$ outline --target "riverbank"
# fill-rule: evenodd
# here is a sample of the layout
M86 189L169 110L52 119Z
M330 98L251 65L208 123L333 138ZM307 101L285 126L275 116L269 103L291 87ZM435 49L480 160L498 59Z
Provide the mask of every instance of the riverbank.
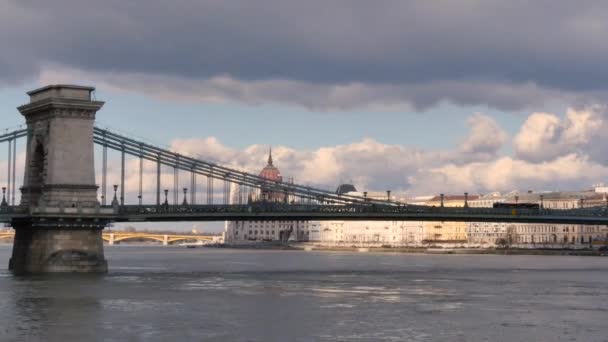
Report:
M416 254L445 254L478 255L486 254L499 255L548 255L571 256L608 256L606 251L601 252L596 249L526 249L510 248L506 249L498 248L454 248L396 247L392 248L384 247L335 247L315 246L296 244L272 244L267 244L227 245L217 245L212 247L218 248L235 249L270 250L291 250L323 252L350 252L373 253L393 253Z

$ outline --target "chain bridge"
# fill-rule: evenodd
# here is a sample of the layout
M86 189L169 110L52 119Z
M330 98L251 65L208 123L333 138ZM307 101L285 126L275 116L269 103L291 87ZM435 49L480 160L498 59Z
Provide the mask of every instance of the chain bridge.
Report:
M458 208L419 206L391 201L390 192L382 199L337 194L327 190L287 181L271 181L254 174L221 165L154 145L108 129L95 126L95 117L105 103L93 99L94 88L70 85L52 85L29 92L30 102L17 109L25 117L26 127L0 135L0 142L8 146L7 179L0 208L0 221L15 228L13 254L8 267L16 273L73 272L107 272L107 265L103 252L102 230L111 222L262 220L377 220L534 222L591 224L608 224L608 203L599 207L564 210L535 209L481 208ZM138 159L138 190L136 203L127 203L125 189L126 157ZM17 142L25 138L25 166L18 204L16 178ZM108 184L108 149L119 153L120 176L118 184ZM155 165L154 191L152 195L144 191L144 161ZM173 169L173 189L162 188L161 167ZM101 147L101 184L96 184L95 165L95 144ZM189 174L190 188L179 188L179 174ZM230 189L239 187L239 198L231 200ZM199 195L199 187L205 191Z

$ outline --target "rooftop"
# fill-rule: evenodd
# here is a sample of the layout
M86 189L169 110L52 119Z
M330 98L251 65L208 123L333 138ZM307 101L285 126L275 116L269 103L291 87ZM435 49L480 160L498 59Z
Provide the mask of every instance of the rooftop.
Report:
M91 101L91 94L95 89L95 87L74 85L60 84L55 85L50 85L27 92L30 97L30 103L42 100L49 98L60 98L82 100Z

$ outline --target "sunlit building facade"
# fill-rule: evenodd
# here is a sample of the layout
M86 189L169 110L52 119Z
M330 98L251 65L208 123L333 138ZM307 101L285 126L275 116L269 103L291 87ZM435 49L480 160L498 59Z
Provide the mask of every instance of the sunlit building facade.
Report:
M523 248L586 248L598 243L608 241L608 226L598 225L555 224L533 223L501 223L476 222L467 224L468 244L477 245L481 247L508 246ZM470 207L491 207L498 202L504 203L521 204L525 203L538 205L539 210L545 209L562 210L606 205L606 194L596 189L585 191L559 192L537 192L529 191L525 193L514 192L503 195L495 193L484 196L480 196L477 200L469 202Z
M307 221L227 221L225 224L224 239L226 244L235 244L261 242L266 242L309 241L311 230L318 234L318 224ZM259 201L276 202L283 202L288 200L287 195L283 193L279 193L264 189L257 192L248 191L242 187L237 185L232 185L230 191L230 203L255 202ZM267 164L261 171L259 176L270 181L284 181L279 169L274 164L272 156L272 150L269 153Z

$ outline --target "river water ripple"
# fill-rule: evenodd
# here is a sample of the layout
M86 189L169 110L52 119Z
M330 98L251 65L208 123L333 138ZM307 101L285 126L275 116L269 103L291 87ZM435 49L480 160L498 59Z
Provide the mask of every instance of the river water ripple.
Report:
M230 250L201 248L112 246L105 248L111 272L104 276L56 276L16 277L5 270L12 247L0 244L0 341L518 341L608 341L608 259L596 257L460 255L431 255Z

